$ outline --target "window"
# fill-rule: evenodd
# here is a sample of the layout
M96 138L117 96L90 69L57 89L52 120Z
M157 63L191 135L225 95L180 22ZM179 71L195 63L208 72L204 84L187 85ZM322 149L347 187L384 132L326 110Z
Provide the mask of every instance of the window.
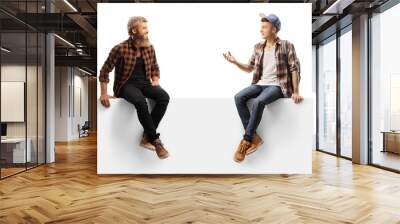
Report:
M371 20L371 75L370 84L371 88L370 101L371 106L370 117L371 124L370 127L370 137L372 142L370 156L372 164L400 171L400 83L400 69L397 55L400 50L400 45L397 44L400 37L400 33L393 29L400 20L400 3L387 10L379 14L374 14Z
M352 38L351 25L342 31L340 38L340 154L345 157L352 158Z
M336 36L331 36L326 42L319 45L318 52L318 100L318 149L324 151L332 153L336 153L336 90Z
M11 175L18 173L45 163L45 60L46 56L45 51L45 34L4 13L0 13L0 15L6 23L0 23L0 43L1 49L0 66L1 114L2 138L0 146L0 178L4 178ZM12 6L22 15L25 13L43 13L44 1L24 2L1 1L0 6Z

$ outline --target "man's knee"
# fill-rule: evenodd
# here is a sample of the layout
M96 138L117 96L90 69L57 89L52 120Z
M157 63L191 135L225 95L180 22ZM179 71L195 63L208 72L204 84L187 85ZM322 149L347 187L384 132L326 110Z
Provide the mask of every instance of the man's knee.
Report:
M163 101L166 101L168 103L170 101L170 97L168 93L165 91L164 90Z
M265 101L260 99L256 99L258 98L254 99L253 104L252 103L253 107L264 107L265 105Z
M236 94L235 93L234 99L236 104L240 104L244 102L244 97L240 92Z
M157 99L156 102L159 103L164 104L168 104L170 100L170 98L169 94L165 91L163 91Z
M132 100L132 102L136 108L145 109L149 108L148 107L147 102L145 98L139 98L141 99L136 99Z

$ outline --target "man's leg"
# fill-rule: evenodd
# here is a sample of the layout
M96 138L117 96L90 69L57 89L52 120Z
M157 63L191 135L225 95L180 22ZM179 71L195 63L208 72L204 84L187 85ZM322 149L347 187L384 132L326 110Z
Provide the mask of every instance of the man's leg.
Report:
M247 102L249 99L257 97L261 92L263 87L256 85L253 84L237 93L235 96L235 103L241 120L244 127L244 129L246 129L248 125L250 117L250 112L247 106ZM253 143L251 141L247 141L244 139L242 139L234 155L234 159L236 162L240 162L244 160L246 153L251 147L255 147Z
M160 122L166 111L168 103L169 103L169 96L165 90L163 90L161 86L146 86L141 88L142 90L143 95L148 98L155 100L156 103L151 113L152 120L155 128L157 128ZM164 159L168 157L169 153L165 148L160 139L161 138L158 138L153 141L150 141L151 143L155 148L155 150L159 158Z
M140 89L138 88L134 85L128 83L124 85L121 91L121 96L129 102L133 104L136 108L139 121L140 122L144 129L144 133L145 133L149 141L153 141L158 138L159 134L156 133L156 129L153 122L152 118L149 112L147 103L145 97Z
M271 103L278 99L283 97L283 94L280 86L265 86L263 91L255 98L252 106L252 110L250 116L249 123L248 123L244 137L244 139L248 141L252 141L254 132L255 132L261 120L262 116L265 106L266 105Z
M168 104L170 98L167 92L160 86L147 86L149 87L144 87L142 90L144 96L151 99L155 100L155 105L151 113L151 115L153 122L155 128L157 128L167 109Z
M248 107L247 106L247 102L249 99L257 97L262 91L262 87L257 85L249 85L251 86L245 88L235 95L235 103L241 120L245 131L247 127L249 122L250 116L250 112Z

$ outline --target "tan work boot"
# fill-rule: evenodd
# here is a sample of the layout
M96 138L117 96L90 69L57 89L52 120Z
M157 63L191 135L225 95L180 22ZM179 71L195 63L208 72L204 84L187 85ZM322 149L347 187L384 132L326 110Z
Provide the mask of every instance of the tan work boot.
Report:
M155 150L157 154L157 155L160 159L164 159L168 157L169 155L168 151L165 149L160 139L158 138L152 142L152 144L155 148Z
M239 162L243 161L245 157L246 153L247 150L251 147L252 143L248 141L243 139L240 143L234 155L234 161Z
M144 147L145 148L153 151L155 150L155 146L152 144L151 144L150 140L149 142L147 138L144 133L140 142L140 146Z
M246 155L248 155L256 151L261 144L263 144L263 141L261 137L255 132L253 136L252 142L251 142L252 144L250 148L246 151Z

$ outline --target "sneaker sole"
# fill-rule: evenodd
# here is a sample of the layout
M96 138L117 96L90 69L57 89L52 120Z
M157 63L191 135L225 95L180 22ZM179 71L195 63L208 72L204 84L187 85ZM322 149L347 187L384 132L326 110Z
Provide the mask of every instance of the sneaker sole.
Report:
M258 146L254 148L250 151L246 152L246 155L250 155L251 154L258 150L258 147L264 143L263 139L260 143L261 144L256 145Z
M140 142L140 146L151 151L155 151L155 148L152 148L145 145L141 143Z
M234 161L238 163L244 162L242 161L244 160L239 161L241 160L237 160L234 156Z
M169 157L169 153L164 156L162 157L159 157L159 159L165 159Z

